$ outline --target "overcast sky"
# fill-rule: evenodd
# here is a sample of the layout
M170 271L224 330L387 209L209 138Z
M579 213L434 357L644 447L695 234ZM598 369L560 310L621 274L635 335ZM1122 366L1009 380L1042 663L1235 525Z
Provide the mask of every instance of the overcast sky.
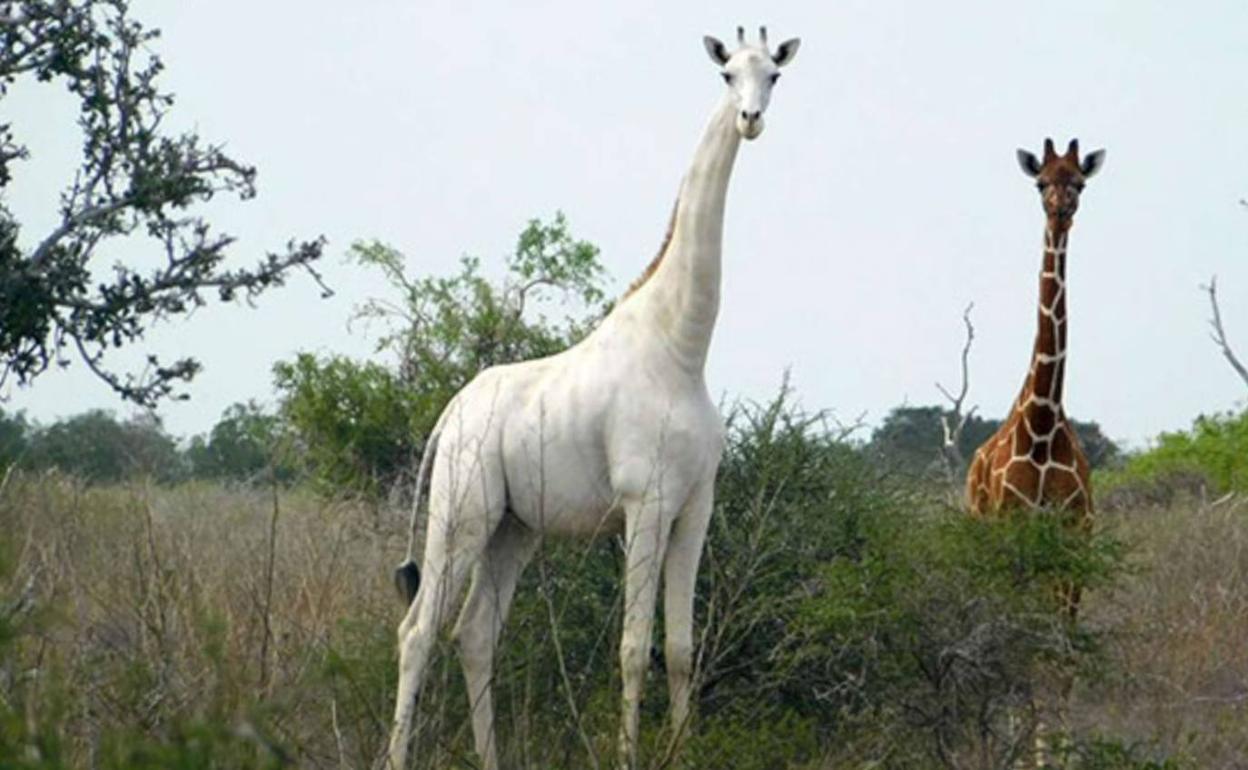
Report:
M405 251L415 274L448 274L462 253L477 254L495 274L527 219L565 211L575 234L599 245L617 290L626 286L651 258L661 238L674 192L723 85L700 45L705 32L731 41L735 24L768 24L773 42L800 35L802 49L777 86L761 139L742 145L729 193L722 307L707 374L713 393L758 398L774 395L786 366L804 405L876 422L894 405L936 403L935 381L956 385L963 306L975 302L971 402L986 416L1001 416L1019 389L1031 352L1044 220L1038 194L1013 160L1016 146L1038 152L1045 136L1108 150L1105 167L1087 186L1070 240L1068 411L1131 443L1244 403L1245 389L1206 335L1207 299L1197 287L1217 273L1227 332L1248 359L1248 211L1237 202L1248 195L1248 2L1095 2L723 2L680 5L667 1L483 3L134 0L133 15L165 32L156 46L168 66L162 85L178 95L170 125L192 127L260 170L257 200L213 202L213 221L240 238L233 257L241 265L295 237L329 237L325 274L337 294L325 301L306 277L262 297L257 308L219 306L150 334L150 346L170 358L191 353L205 364L188 401L161 409L172 433L208 430L228 404L250 398L272 403L271 365L299 350L370 356L373 338L346 325L352 306L386 290L376 277L342 263L352 240L376 237ZM7 201L32 239L51 228L57 195L79 157L73 109L59 88L25 86L0 104L0 121L10 121L36 157L19 168ZM5 406L45 421L96 406L128 411L77 363L10 394Z

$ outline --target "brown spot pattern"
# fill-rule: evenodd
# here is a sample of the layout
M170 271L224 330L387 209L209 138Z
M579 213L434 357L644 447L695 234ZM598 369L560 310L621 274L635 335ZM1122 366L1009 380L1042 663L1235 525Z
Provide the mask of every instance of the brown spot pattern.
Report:
M1048 510L1068 518L1072 526L1089 528L1093 511L1090 491L1088 463L1061 406L1064 385L1066 338L1065 246L1069 224L1049 216L1040 286L1038 327L1029 374L1013 409L999 430L976 451L967 475L966 498L971 514L981 516L1006 515L1011 509ZM1077 591L1067 587L1070 596L1077 596Z

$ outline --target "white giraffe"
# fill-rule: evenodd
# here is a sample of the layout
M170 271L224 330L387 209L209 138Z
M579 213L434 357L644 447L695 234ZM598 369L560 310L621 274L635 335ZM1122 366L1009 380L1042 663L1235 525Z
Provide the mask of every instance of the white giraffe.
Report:
M413 560L417 506L413 506L413 543L397 578L414 599L399 628L399 685L388 759L393 770L405 768L414 712L436 634L449 616L471 571L471 584L454 630L471 703L475 746L487 770L497 769L491 686L495 648L520 575L544 534L589 536L623 530L626 553L625 605L620 652L623 698L620 750L624 767L636 765L639 703L650 649L660 567L664 573L665 649L673 727L679 737L688 719L693 656L692 615L695 577L712 508L713 486L723 447L723 423L705 385L704 367L719 306L722 231L726 192L741 137L756 139L779 71L795 55L800 41L792 38L770 53L763 28L759 45L747 45L738 27L739 48L731 54L717 38L704 37L705 47L727 84L682 183L665 245L642 279L589 336L567 350L551 357L486 369L455 396L440 417L421 462L417 496L433 455L422 580Z

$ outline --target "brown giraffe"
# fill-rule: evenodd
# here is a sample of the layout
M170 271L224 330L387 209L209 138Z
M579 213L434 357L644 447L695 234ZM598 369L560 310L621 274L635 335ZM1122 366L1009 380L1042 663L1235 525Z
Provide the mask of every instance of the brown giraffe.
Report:
M976 451L967 475L968 509L976 516L1004 515L1012 510L1045 510L1064 516L1070 525L1086 531L1091 527L1093 512L1088 462L1062 406L1068 328L1065 275L1067 238L1084 184L1103 165L1104 149L1089 154L1080 163L1077 140L1072 140L1064 156L1056 154L1051 138L1045 140L1042 164L1032 153L1019 149L1016 157L1025 174L1035 179L1047 220L1039 290L1038 327L1028 373L1014 406L999 430ZM1057 672L1057 720L1066 725L1065 707L1073 687L1073 671ZM1081 586L1068 583L1058 586L1058 598L1072 621L1077 614ZM1036 768L1050 766L1046 742L1047 730L1042 721L1034 726Z
M1090 527L1093 512L1088 461L1062 407L1068 326L1066 308L1065 270L1067 238L1085 181L1098 171L1104 161L1104 149L1089 154L1080 163L1077 140L1072 140L1065 155L1057 155L1051 139L1045 139L1043 164L1032 153L1019 149L1017 159L1024 172L1036 180L1046 217L1043 263L1040 278L1038 328L1028 374L1014 406L999 430L977 450L967 475L967 498L971 514L982 516L1001 513L1013 509L1046 509L1067 512L1073 525ZM1076 589L1068 598L1072 614L1079 596Z

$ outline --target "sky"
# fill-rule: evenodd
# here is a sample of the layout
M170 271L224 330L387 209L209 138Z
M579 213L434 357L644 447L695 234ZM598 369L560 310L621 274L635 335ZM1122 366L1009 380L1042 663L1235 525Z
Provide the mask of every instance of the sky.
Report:
M1225 327L1241 358L1248 358L1248 207L1248 8L1242 0L1018 3L881 1L673 3L669 0L415 3L394 0L165 2L134 0L132 15L164 33L156 48L168 66L161 84L178 96L167 126L193 129L259 169L259 197L245 203L219 198L206 210L216 226L239 237L230 264L248 265L293 237L330 239L322 269L336 295L328 299L304 276L248 305L215 306L152 330L143 349L203 362L187 401L160 408L167 428L177 436L207 431L230 404L251 399L273 405L271 365L300 351L374 358L375 335L347 322L354 306L388 292L380 278L342 259L353 240L378 238L405 252L413 275L450 274L463 254L477 255L495 276L527 220L565 211L574 234L597 244L618 292L642 271L662 239L672 198L723 84L700 44L703 33L733 41L735 25L768 25L773 43L798 35L802 47L776 88L761 139L742 145L728 194L721 310L706 374L715 397L765 399L776 394L786 368L803 406L875 425L894 405L940 403L937 381L956 388L964 306L974 302L969 403L991 418L1006 412L1026 373L1033 337L1044 219L1038 195L1014 161L1017 146L1039 153L1044 137L1107 150L1106 164L1085 190L1070 238L1067 413L1100 422L1109 436L1139 446L1159 432L1187 427L1196 415L1243 406L1248 393L1207 335L1208 299L1198 287L1216 273ZM34 156L19 167L5 199L32 241L53 227L57 194L72 176L79 140L64 89L22 83L0 106ZM79 363L9 392L3 406L45 422L90 408L130 411ZM140 365L142 350L111 357L113 366Z

